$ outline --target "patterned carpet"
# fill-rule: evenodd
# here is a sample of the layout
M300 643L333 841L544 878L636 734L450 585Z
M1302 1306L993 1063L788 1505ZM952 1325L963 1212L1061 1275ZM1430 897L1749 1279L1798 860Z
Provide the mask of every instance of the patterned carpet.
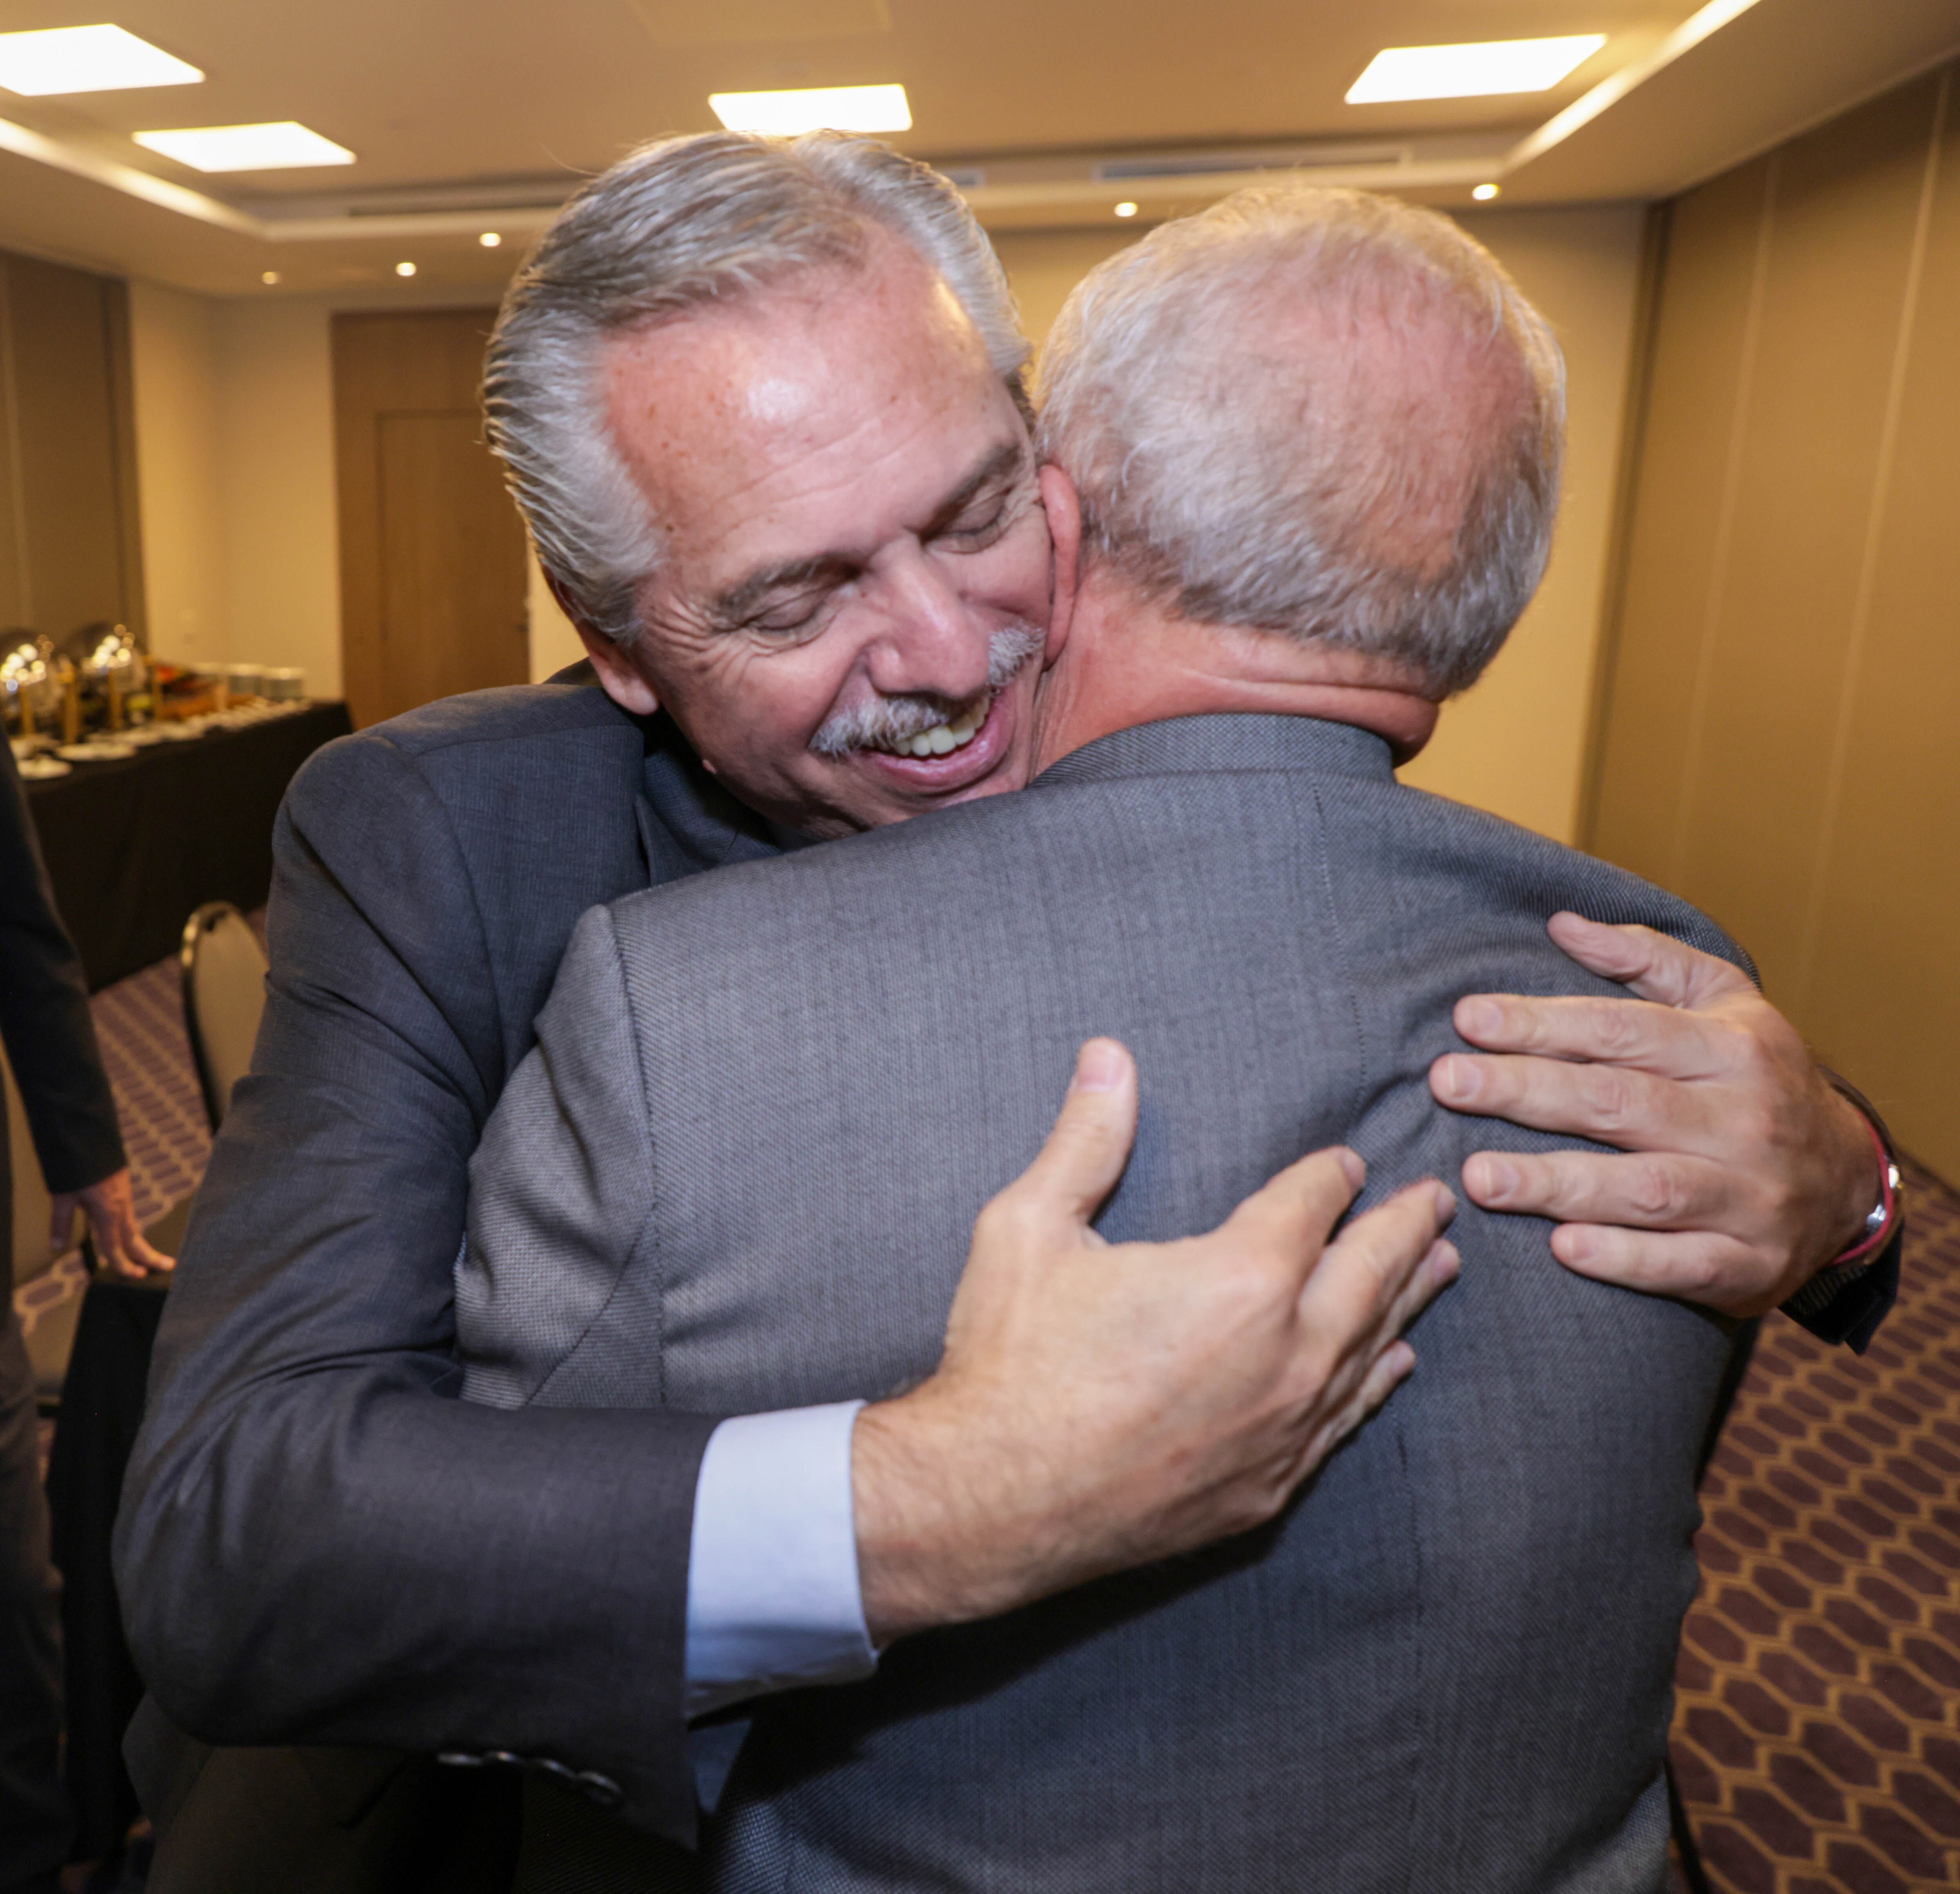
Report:
M1780 1316L1771 1317L1704 1485L1701 1592L1688 1620L1679 1666L1674 1749L1676 1775L1713 1886L1737 1894L1890 1894L1960 1886L1960 1198L1923 1172L1908 1173L1910 1221L1901 1300L1865 1357L1825 1347Z

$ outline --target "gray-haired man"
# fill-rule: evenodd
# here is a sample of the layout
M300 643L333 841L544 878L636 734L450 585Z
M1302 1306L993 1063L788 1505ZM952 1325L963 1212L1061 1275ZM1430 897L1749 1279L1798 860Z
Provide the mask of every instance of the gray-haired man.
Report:
M471 1396L512 1410L538 1402L715 1408L851 1402L919 1378L1000 1324L958 1280L959 1240L989 1192L1039 1141L1039 1099L1084 1033L1110 1033L1139 1054L1143 1128L1099 1226L1114 1240L1204 1227L1287 1151L1346 1137L1387 1183L1459 1168L1473 1139L1428 1092L1463 981L1563 991L1581 1008L1605 992L1546 940L1551 911L1576 907L1740 958L1702 916L1620 872L1394 782L1393 756L1426 735L1439 697L1475 680L1536 587L1556 511L1563 372L1549 333L1486 255L1443 219L1378 199L1275 186L1160 232L1090 275L1052 342L1042 483L1058 571L1030 789L619 903L587 918L476 1157L458 1319ZM887 1631L917 1630L855 1687L760 1700L698 1876L726 1890L1420 1889L1659 1890L1666 1880L1665 1736L1675 1637L1693 1587L1694 1472L1731 1339L1702 1313L1562 1272L1534 1224L1472 1211L1456 1225L1465 1279L1421 1323L1424 1370L1274 1523L1202 1555L956 1628L882 1600ZM726 321L677 324L628 385L682 438L690 388L799 450L744 455L753 485L697 540L687 472L663 469L668 561L643 589L644 677L665 673L683 704L714 665L769 665L768 632L819 645L867 590L903 582L908 562L769 561L834 486L799 476L827 442L889 470L918 436L861 415L908 266L892 257L875 275L810 272ZM944 1425L934 1380L861 1418L854 1462L889 1494L931 1504L934 1470L892 1446L890 1424ZM953 721L967 699L885 686L871 740L892 750ZM728 592L751 616L721 624L690 609L723 559L763 578ZM924 406L950 393L901 354ZM1542 1141L1503 1138L1521 1167Z
M1032 1353L988 1324L925 1399L880 1405L816 1442L824 1495L854 1480L855 1521L797 1540L795 1501L811 1444L780 1453L781 1429L677 1411L488 1410L456 1403L450 1270L462 1232L464 1169L581 911L600 899L1021 785L1032 765L1034 664L1014 662L1050 618L1048 536L1034 489L1010 302L984 240L943 182L866 141L703 138L651 148L581 193L513 290L488 381L492 422L555 583L584 622L610 694L562 685L438 705L326 753L297 784L280 826L270 1003L256 1068L220 1139L162 1341L122 1532L133 1645L166 1707L210 1736L520 1757L676 1836L692 1827L682 1704L770 1682L769 1637L745 1641L741 1561L709 1584L689 1527L748 1523L747 1567L788 1567L789 1591L836 1606L881 1635L1004 1608L1085 1571L1142 1561L1271 1510L1325 1440L1318 1422L1384 1391L1341 1373L1377 1362L1408 1303L1350 1312L1337 1359L1322 1332L1267 1348L1271 1376L1249 1393L1210 1273L1188 1268L1021 1276L1017 1301L1048 1346ZM1581 1218L1560 1240L1630 1243L1616 1269L1695 1270L1712 1301L1766 1307L1846 1242L1871 1194L1869 1160L1780 1020L1738 1004L1641 1018L1624 1141L1650 1154L1631 1175L1595 1157L1520 1160L1522 1208L1564 1198ZM320 1787L337 1819L307 1857L313 1883L330 1885L348 1832L414 1821L398 1758L337 1748L282 1766L288 1796ZM1521 1115L1581 1133L1599 1120L1561 1058L1484 1065L1488 1096L1531 1075ZM1554 1028L1574 1054L1602 1046L1596 1020L1524 1007L1486 1044ZM1099 1377L1116 1297L1139 1337L1119 1377ZM1685 1209L1661 1228L1640 1199L1659 1173ZM1044 1225L1055 1254L1077 1225L1052 1194ZM933 902L909 894L893 927L932 926ZM1265 1306L1297 1324L1296 1297L1276 1274ZM778 1634L781 1590L747 1628ZM1039 1451L987 1451L1036 1428ZM776 1485L752 1507L743 1468Z

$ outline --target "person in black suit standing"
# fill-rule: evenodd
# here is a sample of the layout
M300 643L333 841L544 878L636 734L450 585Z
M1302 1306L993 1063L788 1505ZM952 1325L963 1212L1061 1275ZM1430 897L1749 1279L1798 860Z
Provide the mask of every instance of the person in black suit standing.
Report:
M140 1234L113 1097L101 1063L80 963L57 914L11 748L0 748L0 1027L53 1205L57 1240L83 1211L103 1267L132 1278L172 1266ZM39 1473L33 1380L10 1292L0 1314L0 1894L39 1894L54 1889L72 1826L58 1763L62 1698L58 1586L50 1564L48 1514ZM0 1249L9 1291L12 1283L12 1182L4 1123L0 1123Z

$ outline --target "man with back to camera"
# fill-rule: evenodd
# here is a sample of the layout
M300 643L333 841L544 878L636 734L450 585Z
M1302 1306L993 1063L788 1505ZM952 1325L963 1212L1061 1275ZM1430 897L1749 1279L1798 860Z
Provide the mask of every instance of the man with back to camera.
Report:
M806 726L758 669L676 697L692 749L664 718L635 723L589 689L501 692L433 708L326 753L297 785L281 823L269 1017L256 1065L219 1144L159 1354L151 1418L132 1473L122 1557L146 1577L131 1607L135 1645L167 1706L201 1731L229 1738L514 1752L618 1780L635 1820L685 1835L693 1810L681 1737L683 1657L713 1657L726 1624L705 1611L684 1640L690 1517L713 1516L715 1463L694 1498L695 1466L713 1424L667 1415L483 1414L434 1397L453 1386L449 1269L461 1227L463 1165L512 1065L578 912L625 889L771 852L785 839L751 810L810 834L842 832L1025 779L1029 668L1007 677L983 731L940 766L810 752L816 726L886 690L972 703L1001 632L1048 615L1047 538L1023 499L1003 533L941 503L1004 504L1026 485L1002 478L1026 445L1010 393L1023 349L985 241L942 181L866 141L707 137L644 154L582 193L513 296L512 310L584 295L603 315L559 323L557 429L527 475L532 506L558 482L557 527L539 527L548 568L587 626L628 632L652 549L616 438L644 468L693 454L654 408L594 399L583 361L626 361L625 346L676 305L676 276L711 284L740 245L749 282L895 232L988 339L992 377L925 422L928 440L978 421L992 446L889 536L896 553L932 525L930 557L873 587L835 624L856 652ZM1712 1300L1760 1308L1799 1285L1858 1224L1872 1167L1773 1013L1717 994L1626 1052L1625 1140L1658 1154L1627 1171L1591 1157L1516 1160L1525 1208L1560 1198L1586 1221L1559 1240L1603 1247L1592 1268L1702 1272ZM1542 1124L1583 1132L1600 1117L1564 1062L1456 1062ZM979 1493L964 1520L925 1514L894 1541L941 1532L947 1568L980 1544L1029 1596L1044 1577L1026 1535L988 1532ZM347 1763L329 1797L355 1826L402 1806L402 1780L336 1753L287 1771L296 1793ZM1202 1387L1207 1334L1169 1269L1157 1281L1169 1386ZM1168 1473L1138 1453L1128 1527L1071 1556L1148 1558ZM1001 1440L1032 1379L1006 1364L963 1432ZM1598 1029L1589 1016L1518 1008L1488 1044L1553 1031L1574 1052ZM1258 1461L1251 1423L1215 1466L1214 1533L1233 1517L1228 1475ZM1058 1469L1044 1530L1066 1540L1087 1465ZM1661 1174L1679 1188L1678 1214L1640 1209L1636 1183ZM608 685L630 711L653 708L647 680L613 664ZM874 1617L882 1557L859 1520L857 1549ZM1650 950L1607 936L1586 951L1624 972ZM947 1571L940 1612L963 1615L975 1580ZM1690 1038L1707 1081L1669 1078ZM693 1682L718 1694L746 1680L707 1666ZM1072 1313L1088 1361L1097 1325ZM210 1545L240 1549L213 1571Z
M743 1409L765 1400L844 1403L918 1378L991 1325L947 1262L989 1188L1040 1139L1033 1099L1061 1045L1105 1032L1138 1049L1144 1127L1101 1226L1113 1241L1203 1227L1284 1152L1345 1136L1388 1183L1458 1167L1468 1128L1431 1109L1426 1082L1462 979L1597 992L1545 938L1548 912L1577 906L1736 953L1701 916L1628 875L1394 782L1393 751L1419 746L1442 696L1475 680L1532 594L1550 544L1562 427L1562 368L1549 333L1484 253L1441 218L1358 196L1274 185L1158 231L1080 285L1051 342L1042 480L1058 575L1031 790L625 901L587 918L476 1157L458 1325L473 1399ZM761 1702L708 1839L700 1884L721 1889L1276 1888L1659 1889L1667 1871L1663 1753L1675 1640L1694 1584L1694 1469L1732 1336L1699 1312L1562 1273L1531 1224L1469 1212L1456 1225L1464 1281L1421 1324L1424 1371L1271 1529L1179 1563L894 1647L872 1682ZM896 345L880 318L905 293L897 264L807 273L745 307L671 322L639 393L681 431L694 390L766 425L864 407ZM802 522L767 475L744 532L697 538L689 498L722 481L711 457L664 483L668 559L645 593L637 662L681 703L711 599L738 597L769 634L816 640L856 575L778 556ZM856 712L841 740L904 756L963 707L888 696ZM861 1423L856 1463L905 1478L874 1409ZM905 422L849 432L873 463ZM883 1412L937 1408L931 1383Z

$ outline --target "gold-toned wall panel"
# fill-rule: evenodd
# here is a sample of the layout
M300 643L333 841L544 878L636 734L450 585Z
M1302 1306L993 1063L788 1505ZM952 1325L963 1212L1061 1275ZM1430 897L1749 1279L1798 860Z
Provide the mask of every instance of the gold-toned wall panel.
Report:
M1763 289L1730 534L1707 653L1707 709L1694 734L1672 884L1715 913L1755 954L1772 998L1789 995L1818 831L1825 816L1825 759L1834 734L1845 641L1858 587L1889 384L1892 349L1902 310L1936 89L1930 84L1879 101L1786 148L1777 158Z
M1666 273L1653 344L1656 356L1634 479L1637 485L1616 640L1617 661L1591 848L1656 881L1669 878L1679 823L1678 787L1685 777L1691 702L1707 625L1730 474L1730 445L1743 382L1758 243L1768 193L1769 166L1761 162L1730 173L1672 206L1662 266Z
M1899 383L1895 437L1872 554L1871 585L1848 702L1841 795L1827 838L1802 993L1805 1024L1822 1049L1856 1070L1920 1154L1949 1178L1960 1177L1960 1089L1954 1073L1960 1037L1960 116L1949 101L1927 229L1912 333Z

